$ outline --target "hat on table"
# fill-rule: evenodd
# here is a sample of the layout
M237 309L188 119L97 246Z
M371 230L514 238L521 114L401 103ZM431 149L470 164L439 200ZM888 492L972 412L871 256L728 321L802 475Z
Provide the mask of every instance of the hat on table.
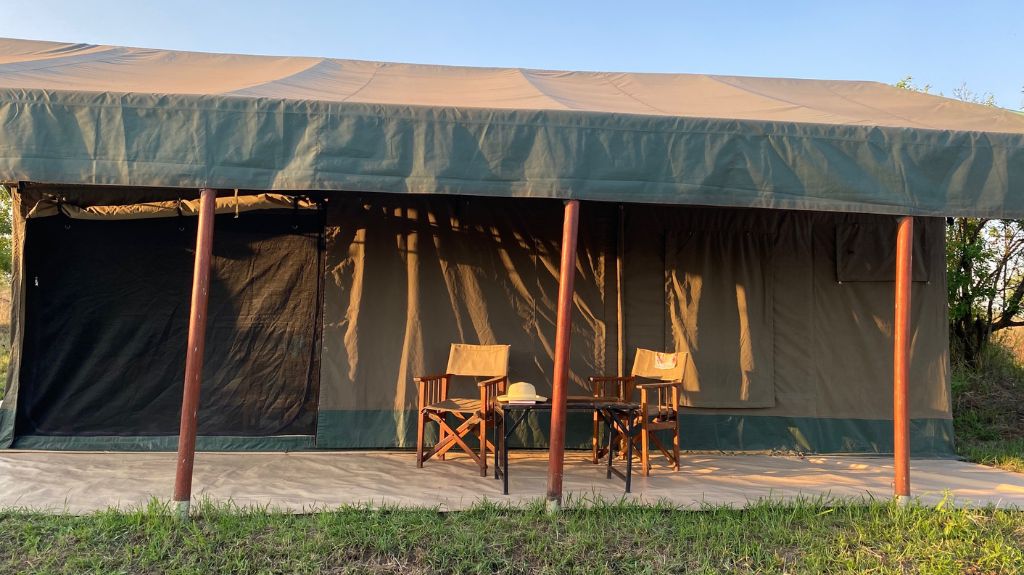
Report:
M547 398L536 394L535 386L526 382L516 382L509 385L506 394L497 396L497 400L505 402L510 401L546 401Z

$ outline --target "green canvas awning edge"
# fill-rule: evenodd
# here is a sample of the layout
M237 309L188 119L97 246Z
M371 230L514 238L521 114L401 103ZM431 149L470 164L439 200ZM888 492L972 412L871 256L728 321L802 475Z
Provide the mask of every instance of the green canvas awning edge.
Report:
M0 121L6 135L0 143L0 180L69 184L302 191L311 190L556 198L603 201L896 214L1024 218L1024 134L626 114L561 110L520 110L392 105L211 95L176 95L0 88Z

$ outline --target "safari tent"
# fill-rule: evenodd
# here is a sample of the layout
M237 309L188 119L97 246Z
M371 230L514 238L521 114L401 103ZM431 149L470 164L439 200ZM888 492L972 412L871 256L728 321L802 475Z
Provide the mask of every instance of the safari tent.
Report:
M203 246L196 241L201 189L215 190L205 357L201 372L197 446L200 450L405 448L415 440L415 377L442 369L451 342L511 344L510 376L550 393L554 380L564 203L578 215L570 327L569 394L589 376L627 370L636 347L690 352L681 428L684 449L892 453L894 446L894 329L910 349L907 383L910 449L918 455L948 455L952 449L944 251L944 216L1024 217L1024 116L875 83L675 74L594 73L450 67L311 58L226 55L2 39L0 53L0 177L15 197L12 361L0 417L0 448L172 450L178 445L193 277ZM893 326L898 225L913 218L909 279L909 333ZM545 447L547 421L537 419L520 433L524 445ZM568 421L569 445L584 441L589 428Z

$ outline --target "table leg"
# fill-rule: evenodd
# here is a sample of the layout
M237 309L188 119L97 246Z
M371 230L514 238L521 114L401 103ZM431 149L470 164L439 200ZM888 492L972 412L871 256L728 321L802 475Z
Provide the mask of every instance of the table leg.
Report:
M613 466L614 453L613 445L614 429L614 419L610 412L606 412L602 411L602 416L605 421L605 424L607 432L607 443L608 457L606 477L607 479L611 479Z
M627 461L626 466L625 493L631 493L631 480L633 457L633 440L634 414L631 412L627 414L627 440L626 457Z
M494 478L499 480L500 468L500 454L501 448L500 437L503 437L504 433L504 418L503 414L500 418L501 423L499 424L497 413L494 414L495 420L492 432L494 447Z
M508 477L509 473L508 460L508 448L510 427L511 428L515 426L503 426L502 453L502 470L503 492L504 496L509 494Z

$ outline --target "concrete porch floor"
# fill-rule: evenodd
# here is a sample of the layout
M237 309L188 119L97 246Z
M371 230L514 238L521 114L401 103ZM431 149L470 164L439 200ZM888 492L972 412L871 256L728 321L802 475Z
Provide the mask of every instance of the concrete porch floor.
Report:
M518 504L542 499L546 488L546 452L511 453L510 496L502 496L500 481L479 477L467 456L450 457L448 461L429 461L423 469L416 469L412 452L295 452L291 453L197 453L193 496L242 505L264 505L297 512L354 504L426 506L455 511L483 500ZM626 499L648 502L667 501L682 506L697 506L705 503L741 506L763 498L788 499L797 497L864 498L888 499L891 495L892 463L890 458L857 456L686 455L679 473L656 466L649 477L634 473L632 494ZM81 513L112 507L127 508L144 505L152 498L169 500L174 477L175 453L109 453L8 451L0 453L0 507ZM953 460L914 459L910 468L914 495L930 505L950 494L958 505L993 505L1024 508L1024 475ZM605 467L589 463L586 453L567 452L564 489L569 497L617 500L624 496L622 480L605 478Z

